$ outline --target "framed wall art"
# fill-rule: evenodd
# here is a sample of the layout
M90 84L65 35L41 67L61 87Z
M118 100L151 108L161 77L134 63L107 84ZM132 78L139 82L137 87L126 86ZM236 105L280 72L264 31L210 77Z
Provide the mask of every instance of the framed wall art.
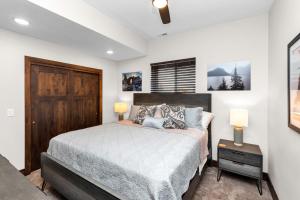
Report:
M127 73L122 73L122 90L125 91L142 91L142 72L131 72Z
M300 133L300 34L290 42L288 46L288 126L292 129Z
M251 65L250 61L238 61L236 62L226 63L222 64L212 65L208 66L207 81L207 90L210 91L223 91L250 90L251 88Z

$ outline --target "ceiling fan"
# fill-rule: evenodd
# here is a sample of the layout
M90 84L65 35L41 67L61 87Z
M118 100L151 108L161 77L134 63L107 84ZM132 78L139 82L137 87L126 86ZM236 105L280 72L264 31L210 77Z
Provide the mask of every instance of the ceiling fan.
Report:
M171 22L169 9L168 4L168 0L152 0L152 2L153 6L159 9L160 16L163 24L169 24Z

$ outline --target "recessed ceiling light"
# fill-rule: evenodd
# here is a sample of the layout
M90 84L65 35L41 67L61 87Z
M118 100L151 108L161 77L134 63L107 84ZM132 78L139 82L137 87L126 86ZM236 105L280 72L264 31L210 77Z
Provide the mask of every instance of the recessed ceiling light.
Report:
M29 24L30 23L26 20L21 18L15 18L14 21L18 24L24 26L28 26Z
M109 55L113 55L114 53L114 51L112 50L108 50L105 52Z

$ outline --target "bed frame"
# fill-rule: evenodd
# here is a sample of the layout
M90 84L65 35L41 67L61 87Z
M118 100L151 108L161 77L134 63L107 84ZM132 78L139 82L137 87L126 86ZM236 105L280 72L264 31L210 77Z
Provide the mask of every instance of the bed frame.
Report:
M72 200L117 200L121 198L109 193L107 189L94 180L73 169L56 159L46 153L41 153L41 175L44 179L42 190L44 190L46 183L48 183L66 198ZM192 94L170 93L134 93L134 105L153 105L165 103L172 105L184 105L187 107L203 107L204 111L211 112L211 94ZM190 182L189 188L182 197L183 200L191 200L195 192L205 170L207 165L211 165L212 157L212 147L211 128L209 125L208 132L208 145L209 153L207 162L203 168L200 177L199 174L199 169Z

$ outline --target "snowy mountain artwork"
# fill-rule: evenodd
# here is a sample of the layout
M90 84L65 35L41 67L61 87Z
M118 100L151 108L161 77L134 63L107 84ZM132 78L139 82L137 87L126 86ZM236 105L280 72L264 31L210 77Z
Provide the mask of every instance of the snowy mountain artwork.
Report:
M239 62L234 62L223 64L212 65L208 66L207 81L207 87L208 91L213 91L242 90L251 90L251 65L250 61L237 61Z

